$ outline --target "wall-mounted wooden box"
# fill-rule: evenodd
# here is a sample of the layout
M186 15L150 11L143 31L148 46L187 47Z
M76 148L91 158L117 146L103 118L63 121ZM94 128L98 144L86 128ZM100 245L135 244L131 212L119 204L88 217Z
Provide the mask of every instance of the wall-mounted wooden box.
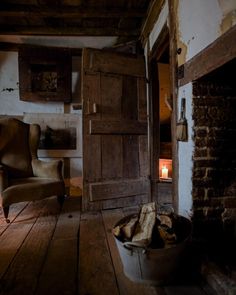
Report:
M18 63L19 67L19 78L20 96L20 100L27 101L54 101L71 102L71 55L69 49L53 48L23 47L19 49Z

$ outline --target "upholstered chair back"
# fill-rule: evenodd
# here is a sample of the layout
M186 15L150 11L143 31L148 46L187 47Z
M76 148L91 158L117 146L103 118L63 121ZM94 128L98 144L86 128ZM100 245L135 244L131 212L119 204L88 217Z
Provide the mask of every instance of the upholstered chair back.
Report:
M1 119L0 124L0 139L1 137L0 146L0 163L7 167L9 178L22 178L34 176L33 175L31 160L32 162L32 156L31 152L36 153L36 146L38 139L39 134L36 132L30 133L30 125L18 120L6 119Z

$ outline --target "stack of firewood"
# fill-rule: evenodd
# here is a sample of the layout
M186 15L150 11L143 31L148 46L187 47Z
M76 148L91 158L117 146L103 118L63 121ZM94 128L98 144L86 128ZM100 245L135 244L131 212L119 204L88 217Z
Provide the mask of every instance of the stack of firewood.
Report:
M177 216L172 212L157 212L157 207L155 202L151 202L143 205L139 213L131 216L113 228L113 234L122 241L132 246L142 247L144 248L148 246L155 248L163 248L170 247L178 242L178 238L175 229L175 223Z

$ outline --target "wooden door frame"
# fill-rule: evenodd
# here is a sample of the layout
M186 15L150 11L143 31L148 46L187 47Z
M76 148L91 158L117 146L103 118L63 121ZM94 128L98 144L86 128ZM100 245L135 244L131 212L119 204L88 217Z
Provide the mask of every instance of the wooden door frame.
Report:
M178 146L176 138L176 132L177 110L177 100L178 82L177 71L178 67L177 54L177 22L176 24L177 16L177 2L170 0L168 0L169 14L169 38L170 70L171 89L172 107L172 127L171 125L172 133L172 198L174 210L178 213L179 207L179 203L178 180L179 176L178 169L179 171L178 152Z
M153 200L158 200L158 194L160 183L156 164L159 159L160 149L159 139L157 135L160 131L159 124L155 124L155 122L159 122L159 114L158 110L159 100L159 86L158 81L159 81L157 65L158 61L161 57L163 53L167 48L169 44L169 30L167 24L165 24L150 53L148 57L148 67L149 71L148 75L149 79L149 116L150 114L149 123L149 141L150 145L149 150L150 169L151 191L151 195Z

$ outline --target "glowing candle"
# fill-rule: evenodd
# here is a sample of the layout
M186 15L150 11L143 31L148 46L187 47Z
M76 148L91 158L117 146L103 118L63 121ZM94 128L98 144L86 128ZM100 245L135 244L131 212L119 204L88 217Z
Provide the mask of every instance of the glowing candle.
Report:
M160 177L164 178L168 178L168 168L165 166L163 166L162 169L162 176Z

